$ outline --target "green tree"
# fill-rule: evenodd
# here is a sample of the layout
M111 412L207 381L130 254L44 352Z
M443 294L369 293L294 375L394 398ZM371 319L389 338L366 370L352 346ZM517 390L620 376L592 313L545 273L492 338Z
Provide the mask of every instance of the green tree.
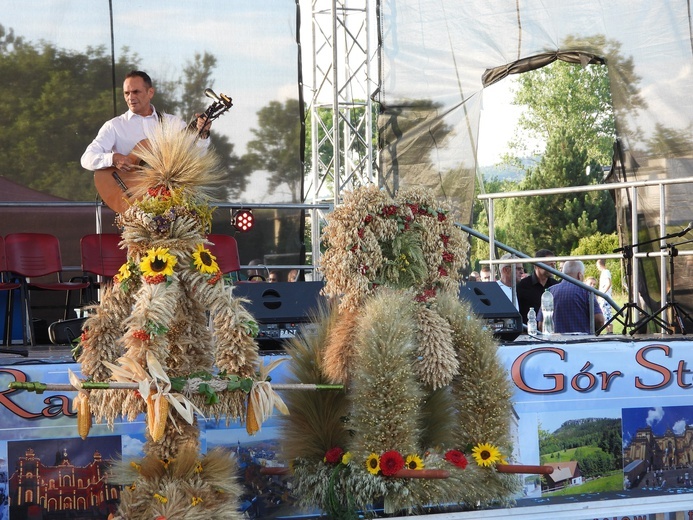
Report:
M583 237L579 240L578 245L572 250L571 254L576 256L609 254L619 247L618 237L616 233L605 234L600 232L597 232L591 235ZM610 271L612 276L612 291L616 294L620 293L623 288L621 266L621 261L618 259L607 259L606 266ZM596 262L585 262L585 277L591 276L599 279L600 272L596 267Z
M105 121L126 110L120 86L116 89L114 106L110 53L103 46L89 47L80 52L62 49L43 41L38 44L28 43L0 24L0 73L4 79L0 84L0 116L4 123L0 128L0 171L6 177L27 187L71 200L94 200L97 195L90 178L78 162L84 150ZM180 92L178 82L155 81L157 109L189 117L179 111L193 107L184 103L199 103L203 90L198 87L211 79L211 71L217 61L206 53L188 64L184 70L185 78ZM229 171L228 189L242 191L250 170L240 168L240 163L227 139L213 134L212 143ZM140 58L126 47L120 53L115 67L117 78L122 78L130 70L139 68ZM218 192L222 200L226 195L226 188Z
M511 246L532 253L538 249L549 248L559 255L568 255L578 243L580 238L600 231L609 232L615 228L615 213L613 201L606 192L580 192L518 198L508 201L508 212L498 218L499 226L505 228L514 241ZM520 190L533 190L585 185L590 183L585 166L599 167L596 163L590 163L585 150L577 145L575 138L565 129L560 129L551 135L545 152L538 166L529 170L520 185Z
M254 170L264 170L269 173L268 188L268 193L273 194L280 186L287 185L292 203L300 202L302 198L303 165L298 155L301 132L299 102L293 98L283 103L276 101L272 101L265 107L258 111L258 128L250 130L256 137L247 144L248 153L242 159Z

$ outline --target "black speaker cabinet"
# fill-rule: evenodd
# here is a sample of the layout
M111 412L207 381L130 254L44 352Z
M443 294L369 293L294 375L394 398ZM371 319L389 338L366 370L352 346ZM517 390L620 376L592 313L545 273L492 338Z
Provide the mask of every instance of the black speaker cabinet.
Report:
M474 313L478 318L483 320L493 331L494 336L505 341L514 341L523 331L522 319L519 312L505 294L497 282L468 282L460 285L460 299L469 302Z
M322 281L310 282L245 282L237 283L233 289L233 296L250 300L244 305L258 323L260 330L258 338L258 343L263 350L281 349L283 341L293 337L299 332L300 327L307 331L306 323L310 322L311 314L315 313L325 298L320 292L325 285Z

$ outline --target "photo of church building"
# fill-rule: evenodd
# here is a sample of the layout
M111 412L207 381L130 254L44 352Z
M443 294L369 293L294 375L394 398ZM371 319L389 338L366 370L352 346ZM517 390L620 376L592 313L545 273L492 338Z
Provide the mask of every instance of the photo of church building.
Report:
M109 482L109 473L110 459L120 446L120 437L101 437L90 439L92 446L85 445L85 441L77 440L81 445L70 444L70 439L62 440L63 447L56 450L54 456L50 455L52 447L40 447L42 442L49 442L52 446L56 441L39 441L16 443L8 443L8 455L11 471L9 486L10 518L40 518L46 520L53 518L93 519L106 517L108 513L114 510L120 497L120 487ZM25 444L23 452L12 448L12 444ZM104 447L105 454L99 449L100 445Z

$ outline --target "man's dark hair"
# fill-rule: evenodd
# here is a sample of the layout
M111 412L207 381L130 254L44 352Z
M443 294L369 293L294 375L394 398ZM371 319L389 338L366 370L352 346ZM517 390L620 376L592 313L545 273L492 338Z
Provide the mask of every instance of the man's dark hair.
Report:
M535 258L551 257L555 256L553 252L547 249L539 249L535 254Z
M131 70L125 77L125 79L136 77L139 77L143 79L148 88L154 87L152 81L150 77L146 72L137 70Z

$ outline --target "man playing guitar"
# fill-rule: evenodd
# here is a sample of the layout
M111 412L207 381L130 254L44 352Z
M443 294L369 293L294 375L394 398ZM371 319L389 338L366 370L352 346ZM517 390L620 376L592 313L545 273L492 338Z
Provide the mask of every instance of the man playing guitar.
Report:
M138 165L139 159L132 153L137 145L146 140L152 129L159 124L161 118L166 118L180 126L182 132L189 127L180 117L169 114L159 114L151 103L155 90L148 74L142 71L131 71L126 75L123 85L123 94L129 110L123 114L108 121L102 126L96 137L87 148L81 158L81 166L90 171L111 170L105 178L112 180L114 187L121 190L119 197L123 204L109 204L97 181L97 189L107 204L117 211L121 211L126 208L127 188L117 174L121 173L124 177ZM209 129L212 121L202 115L196 114L196 128L200 138L200 146L208 146ZM114 170L116 175L110 177Z

